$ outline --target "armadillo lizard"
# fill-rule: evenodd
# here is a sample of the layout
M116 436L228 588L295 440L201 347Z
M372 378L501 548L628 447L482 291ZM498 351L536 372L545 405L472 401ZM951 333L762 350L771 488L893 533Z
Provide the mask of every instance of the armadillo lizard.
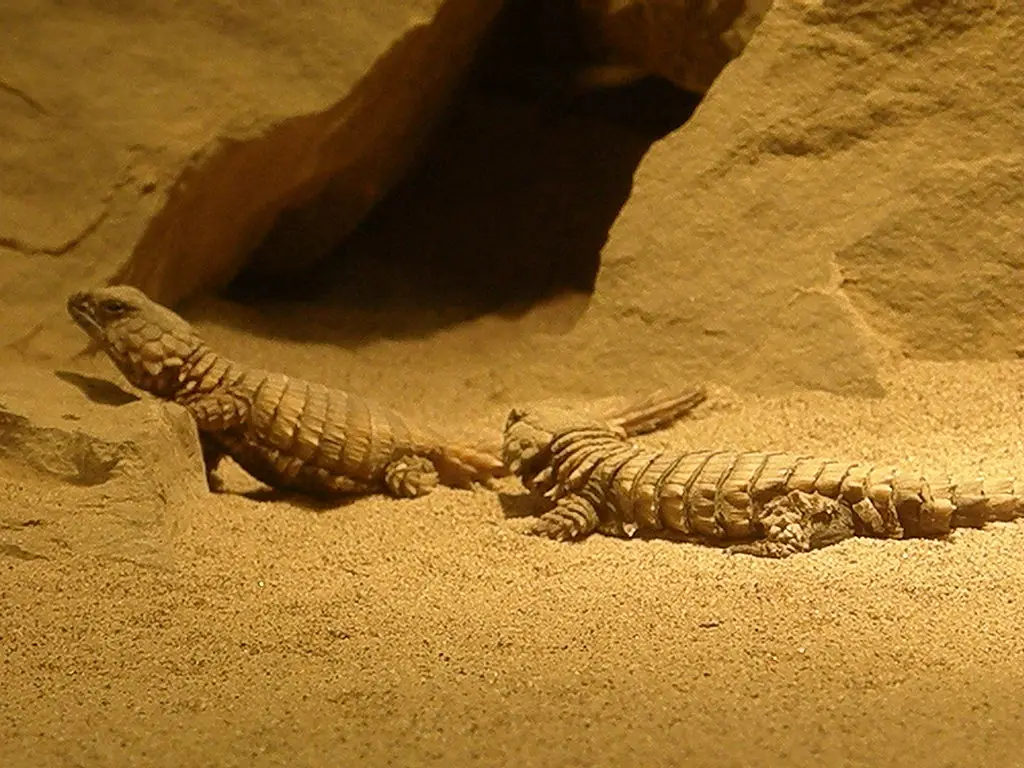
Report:
M244 366L215 353L183 318L130 286L114 286L73 294L66 303L71 316L107 354L133 386L183 406L196 418L211 486L218 485L214 473L221 459L228 454L253 477L271 486L319 496L366 493L385 490L400 498L427 494L438 483L463 487L474 481L485 482L504 472L498 457L477 449L449 444L429 430L415 426L397 412L365 398L316 383Z
M426 428L416 426L396 411L356 395L282 374L249 368L215 353L183 318L130 286L112 286L74 294L66 302L71 317L109 357L133 386L184 406L196 419L211 487L220 485L214 472L226 454L255 478L271 486L320 497L386 491L400 498L427 494L438 482L460 488L508 473L497 456L500 446L475 448L451 444ZM706 397L700 388L673 394L656 393L606 417L626 434L640 434L681 417Z
M945 535L954 527L979 527L988 521L1009 520L1024 515L1024 480L988 478L957 482L942 476L923 477L895 467L882 467L783 453L704 451L678 453L649 451L624 439L623 431L600 424L554 424L533 413L513 409L505 425L502 459L526 487L554 506L540 516L531 533L559 540L578 539L594 531L628 537L639 531L666 531L709 543L743 542L732 546L731 551L779 558L832 544L855 535L890 537Z

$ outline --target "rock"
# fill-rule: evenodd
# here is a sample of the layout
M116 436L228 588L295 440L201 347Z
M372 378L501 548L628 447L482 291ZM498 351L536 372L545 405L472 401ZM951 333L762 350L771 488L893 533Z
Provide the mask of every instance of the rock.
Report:
M879 393L877 369L894 352L927 358L1011 357L1024 331L1024 280L1024 96L1023 17L1018 4L889 2L885 0L825 4L777 1L743 55L726 68L688 124L652 147L636 172L632 194L611 231L589 309L573 333L580 359L594 360L609 391L641 381L670 381L694 374L765 391L799 386L849 393Z
M268 273L305 266L335 247L403 173L464 74L502 0L377 0L343 4L314 0L297 9L270 0L123 4L59 4L9 0L0 7L0 252L0 345L29 339L40 346L41 322L50 333L63 327L40 316L39 306L48 306L50 319L63 316L62 298L71 291L112 277L138 285L159 300L170 304L231 279L251 256Z
M1024 21L1017 4L887 2L876 0L825 4L778 0L739 57L726 66L689 122L650 147L635 174L616 169L614 195L537 185L536 207L558 194L557 217L608 206L610 219L625 194L630 196L607 237L588 310L572 329L525 342L519 353L503 352L502 388L557 362L563 379L543 378L543 386L555 391L582 383L600 394L673 384L695 376L764 392L802 387L854 394L880 394L878 370L895 353L923 357L1011 357L1022 335L1021 292L1024 143L1024 59L1018 54ZM80 45L62 69L51 65L56 46L27 45L40 33L0 48L4 77L0 122L14 142L0 142L2 242L11 250L0 292L0 335L39 343L40 307L51 307L76 345L83 342L54 295L71 274L88 283L110 273L143 238L156 269L133 273L148 286L193 285L245 251L223 238L302 200L329 200L314 191L331 153L355 142L360 158L377 146L378 133L348 133L354 114L392 114L347 100L331 82L300 78L288 50L317 73L332 60L329 46L295 44L298 29L320 42L331 29L375 42L354 46L366 67L391 66L427 32L417 28L380 61L387 20L409 19L388 2L349 12L363 27L325 22L321 31L304 15L252 16L248 25L220 29L204 14L227 13L225 3L154 21L108 13L91 18L96 53ZM496 293L522 273L543 273L545 265L515 255L555 241L525 218L508 243L471 254L476 270L503 277L490 283ZM75 40L82 10L63 16L17 14L6 4L0 16L0 36L37 28ZM455 24L466 5L452 1L435 7L431 31ZM395 253L421 247L398 220L385 239ZM318 341L349 342L350 325L316 331ZM589 165L618 163L614 136ZM293 173L317 181L274 197ZM350 92L367 96L385 85L369 76ZM327 124L338 127L337 143L315 144ZM489 209L467 206L476 222L488 222ZM122 76L130 65L141 69L138 86ZM591 254L605 235L603 228L584 244ZM315 223L331 206L306 208ZM569 252L583 238L566 229ZM189 23L192 36L165 31ZM197 54L214 49L218 67ZM184 122L185 113L218 118ZM357 66L338 82L355 83ZM191 171L181 171L181 157L191 157ZM100 63L79 72L82 58ZM260 330L250 314L244 328ZM110 147L135 147L118 156Z
M706 92L725 66L742 52L772 4L772 0L608 0L575 0L584 19L585 37L590 39L592 49L603 50L610 61L634 66L646 72L662 76L683 89L699 93Z
M106 381L75 374L20 366L6 368L0 391L0 557L52 557L62 551L165 567L170 564L174 536L185 527L187 506L208 492L195 424L184 409L149 398L139 398Z

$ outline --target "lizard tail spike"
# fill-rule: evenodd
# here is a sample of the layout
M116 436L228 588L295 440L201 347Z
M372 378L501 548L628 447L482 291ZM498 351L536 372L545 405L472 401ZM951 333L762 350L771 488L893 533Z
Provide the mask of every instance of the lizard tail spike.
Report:
M667 389L661 389L639 399L608 417L609 424L624 431L627 436L641 435L661 429L675 422L707 400L707 391L705 386L695 386L677 392Z

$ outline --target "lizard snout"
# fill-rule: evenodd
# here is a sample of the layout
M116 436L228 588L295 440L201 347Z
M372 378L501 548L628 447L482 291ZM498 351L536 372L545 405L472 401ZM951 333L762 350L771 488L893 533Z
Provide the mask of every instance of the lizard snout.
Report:
M87 311L90 304L89 295L84 292L76 292L68 297L66 304L68 311L73 315L77 313Z

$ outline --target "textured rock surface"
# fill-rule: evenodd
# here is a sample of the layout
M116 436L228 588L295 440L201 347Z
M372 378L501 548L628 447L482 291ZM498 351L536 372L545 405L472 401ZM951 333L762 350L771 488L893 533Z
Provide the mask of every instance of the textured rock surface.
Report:
M684 89L699 93L706 92L727 63L741 53L771 6L773 0L576 0L593 47L605 49L610 58L662 76Z
M230 278L273 226L280 212L316 201L299 217L286 217L259 257L268 269L314 259L351 229L403 171L463 72L501 2L497 0L375 0L371 3L306 2L298 9L267 1L105 4L13 0L0 7L0 256L0 344L22 338L40 323L40 309L70 289L118 274L170 302Z
M764 388L792 384L851 392L874 392L879 352L894 347L905 354L927 357L1010 357L1024 331L1024 319L1016 309L1024 299L1024 88L1024 57L1019 56L1024 19L1019 3L960 2L933 4L898 2L809 3L777 1L743 56L729 65L689 123L653 147L636 175L633 195L613 227L586 319L574 332L599 360L623 362L606 370L628 382L660 368L667 377L697 367L728 381Z
M133 396L105 380L26 367L6 367L0 390L0 555L24 558L49 558L62 550L162 567L170 564L173 537L185 526L187 506L206 494L206 483L195 426L184 409Z

